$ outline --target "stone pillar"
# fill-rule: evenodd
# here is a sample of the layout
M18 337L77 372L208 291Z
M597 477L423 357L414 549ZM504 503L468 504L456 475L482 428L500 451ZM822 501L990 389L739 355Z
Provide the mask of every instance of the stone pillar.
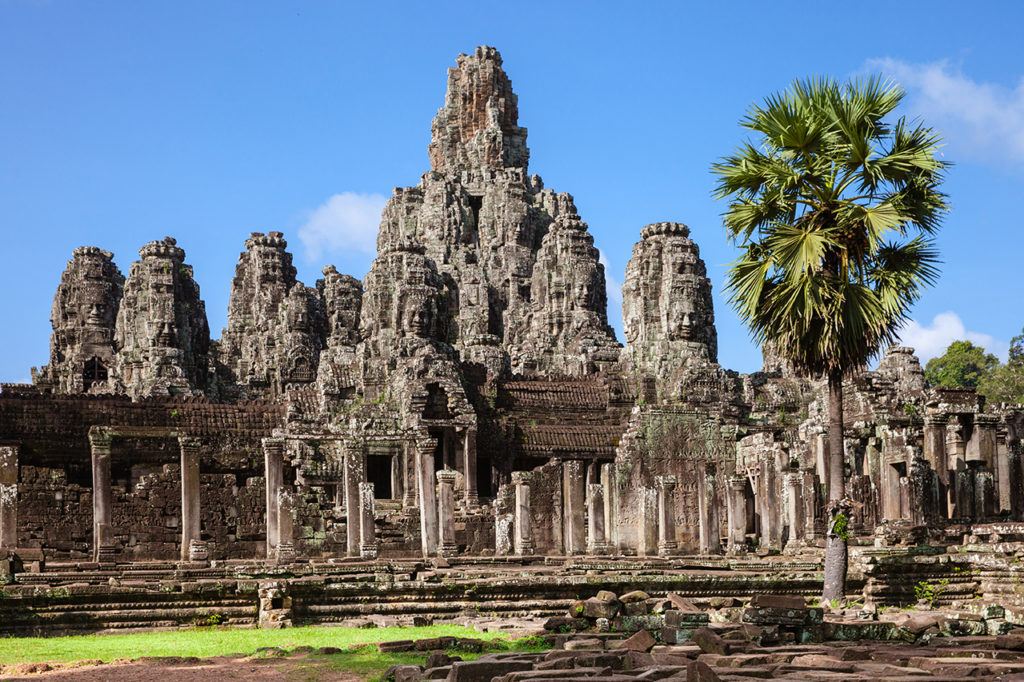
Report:
M343 446L344 472L344 481L346 504L346 554L352 557L361 556L361 545L362 541L361 522L362 517L361 506L361 486L365 481L364 456L361 445L347 440Z
M1022 441L1024 435L1021 431L1020 426L1017 422L1008 419L1006 441L1009 496L1011 518L1017 521L1024 520L1024 449Z
M436 555L439 543L437 522L438 518L435 489L434 452L437 446L437 439L432 437L422 439L417 443L416 454L416 464L421 532L421 547L423 555L427 557Z
M0 446L0 557L3 550L17 548L17 518L19 455L19 448L15 446Z
M476 442L477 432L475 428L470 427L465 430L463 438L463 466L465 493L464 500L467 508L473 508L479 506L479 498L477 484L477 446Z
M830 461L829 454L830 445L827 433L824 429L819 427L814 430L812 434L812 441L815 457L815 463L817 475L820 483L824 485L828 485L829 479L828 466Z
M287 563L296 560L296 552L294 544L294 512L296 504L293 491L282 485L278 490L277 500L278 516L278 542L274 552L274 560L279 563Z
M605 531L605 503L604 486L598 482L588 485L588 502L589 506L588 521L588 553L594 555L602 555L607 554L609 549Z
M360 503L359 508L361 541L360 546L360 557L364 559L376 559L378 552L375 531L375 492L373 483L359 483Z
M393 455L390 457L391 471L391 499L396 500L403 500L405 487L405 479L403 467L403 463L401 455Z
M815 540L824 533L824 519L820 519L821 527L819 527L818 511L822 505L818 505L818 497L821 486L813 471L805 470L803 474L802 503L804 511L804 540L808 542Z
M454 516L455 512L454 497L454 485L457 473L453 470L447 469L435 472L438 483L438 521L440 541L439 552L442 557L451 557L457 555L457 545L455 541L455 527Z
M180 557L182 561L191 560L193 553L197 558L205 552L201 543L200 477L199 473L200 455L200 442L197 438L179 437L181 476L181 540ZM193 550L193 543L197 544Z
M949 509L946 500L950 482L949 467L946 454L946 420L936 416L926 416L924 421L923 448L924 457L933 472L938 488L937 492L940 503L938 508L933 511L941 518L947 518Z
M783 477L786 519L789 529L787 548L796 548L803 545L804 526L803 517L802 482L803 474L798 472L786 472Z
M728 553L743 553L746 548L746 477L737 476L729 478L727 494Z
M907 510L907 518L915 525L922 525L926 523L929 516L933 513L932 506L933 501L932 490L932 470L920 450L912 446L908 446L908 457L910 463L908 469L909 503Z
M698 465L697 476L699 552L703 554L717 554L721 551L720 528L718 510L718 498L716 484L714 463L703 462Z
M675 524L674 491L676 484L676 476L657 476L658 500L658 515L659 521L658 552L659 556L667 556L676 552L678 546L675 536Z
M495 518L495 533L496 543L495 554L498 556L506 556L512 553L514 546L514 514L497 514Z
M266 545L268 558L273 558L277 547L280 541L280 508L279 495L283 482L283 454L284 440L277 438L263 438L262 443L265 460L266 508Z
M418 503L418 482L416 477L415 456L412 452L415 448L414 444L408 442L403 444L402 453L402 464L401 466L404 479L404 490L403 507L411 509L417 507Z
M637 553L642 556L657 556L657 545L659 524L658 507L658 492L656 488L641 487L637 492L639 505L637 520L638 525L637 532Z
M605 507L604 518L606 538L610 548L618 548L618 522L616 502L616 482L614 464L608 463L600 465L600 482L604 488L605 494Z
M94 560L108 562L113 561L114 548L111 524L112 514L111 469L111 451L112 437L107 431L91 430L89 436L92 460L93 488L93 542Z
M522 556L534 554L535 548L532 531L532 521L530 507L530 487L524 480L522 472L512 472L512 481L515 487L515 518L514 522L515 530L514 550L516 555Z
M584 472L583 463L578 460L570 460L563 463L563 497L564 511L563 515L565 526L564 536L565 540L565 554L570 555L576 555L585 553L585 543L584 530L585 526L584 511Z

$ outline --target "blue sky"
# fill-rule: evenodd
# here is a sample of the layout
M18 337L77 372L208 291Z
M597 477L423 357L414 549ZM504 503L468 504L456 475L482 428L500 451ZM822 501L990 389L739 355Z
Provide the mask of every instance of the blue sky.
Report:
M250 231L284 231L302 280L312 286L326 263L361 278L369 268L379 207L395 186L414 185L426 169L431 119L443 102L447 71L458 55L484 43L499 48L519 99L520 124L528 128L532 171L544 177L546 186L571 193L606 260L610 282L617 288L642 225L666 219L688 223L709 267L715 293L721 364L742 371L759 369L760 355L722 296L725 265L735 258L720 223L722 204L712 200L709 166L744 139L738 123L748 106L800 77L823 74L841 78L879 70L900 80L909 91L904 110L945 133L945 158L956 163L946 184L953 206L938 241L944 262L942 280L916 305L906 340L928 358L955 338L970 338L1005 357L1007 342L1022 329L1020 184L1024 179L1024 52L1018 45L1024 10L1022 3L893 2L858 11L846 3L601 3L390 2L376 3L217 1L136 2L0 0L0 257L0 381L26 381L30 367L47 363L51 300L71 250L84 243L111 250L125 275L144 242L174 235L195 269L215 338L224 324L234 264ZM620 295L611 291L610 319L621 335Z

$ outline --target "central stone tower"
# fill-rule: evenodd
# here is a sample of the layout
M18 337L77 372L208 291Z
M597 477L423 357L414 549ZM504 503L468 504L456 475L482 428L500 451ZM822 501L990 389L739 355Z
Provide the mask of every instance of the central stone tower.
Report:
M518 126L517 100L496 49L480 46L473 55L460 55L449 73L445 104L432 123L432 140L428 148L432 168L415 188L397 189L384 210L377 250L383 254L418 243L435 264L442 281L446 340L458 351L465 369L494 377L510 372L531 375L584 375L616 361L620 349L607 322L604 272L586 225L580 220L571 196L545 189L539 176L529 175L525 128Z

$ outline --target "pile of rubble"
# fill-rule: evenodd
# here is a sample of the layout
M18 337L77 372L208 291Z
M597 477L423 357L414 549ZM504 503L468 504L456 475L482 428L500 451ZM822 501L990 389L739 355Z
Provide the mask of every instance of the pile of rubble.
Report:
M549 651L484 653L474 661L465 661L442 650L478 651L482 649L439 640L380 644L381 651L431 651L424 665L393 666L384 677L395 682L419 682L423 680L529 682L585 677L612 682L674 678L701 681L759 679L831 679L858 680L936 678L947 680L991 678L1024 680L1024 630L1002 619L997 607L987 606L978 613L963 611L896 611L880 615L869 609L831 609L807 605L802 597L757 595L744 605L736 599L718 598L706 610L675 594L658 599L638 590L618 596L605 590L596 596L573 604L567 616L548 619L539 640L552 647Z

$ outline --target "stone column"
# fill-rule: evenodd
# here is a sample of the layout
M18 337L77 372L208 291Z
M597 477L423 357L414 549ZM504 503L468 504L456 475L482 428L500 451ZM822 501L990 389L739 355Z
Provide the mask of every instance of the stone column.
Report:
M113 560L114 549L113 544L113 535L111 526L112 512L111 471L111 451L112 437L108 431L91 430L89 436L92 460L93 488L93 542L94 560L108 562Z
M361 541L360 546L360 556L364 559L376 559L378 552L375 531L375 492L373 483L359 483L360 495L360 504L359 508Z
M418 503L418 483L415 471L415 461L416 457L412 451L415 447L414 443L405 442L402 447L402 462L401 466L404 479L404 490L403 507L411 509L417 507Z
M401 500L404 498L405 482L403 463L401 455L393 455L390 457L391 469L391 499L396 500Z
M0 550L17 548L17 510L19 459L19 448L15 446L0 446Z
M948 464L946 454L946 419L930 415L924 418L923 451L924 457L934 474L938 489L939 507L934 511L942 518L946 518L948 514L948 506L945 502L950 481Z
M721 548L718 509L718 497L716 487L714 463L704 462L698 466L697 474L699 551L703 554L716 554L720 552Z
M1024 449L1022 439L1024 435L1020 428L1021 424L1011 419L1007 419L1007 433L1006 438L1009 496L1011 519L1018 521L1024 519Z
M197 438L179 437L181 472L181 542L180 557L182 561L191 560L194 553L198 559L205 552L201 544L200 477L199 473L200 455L200 442ZM197 544L193 551L193 543Z
M609 549L618 547L618 522L616 502L616 482L614 464L607 463L600 465L600 480L605 492L604 526Z
M515 535L514 550L516 555L524 556L534 554L535 548L532 531L532 520L530 506L530 487L524 480L522 472L512 472L512 481L515 487Z
M498 556L506 556L512 553L514 546L514 514L497 514L495 518L495 533L496 543L495 554Z
M416 468L418 487L419 507L421 530L421 545L423 556L436 556L439 542L437 521L438 517L435 489L434 453L437 446L437 439L432 437L422 439L417 443L416 456Z
M588 486L588 502L589 506L588 517L588 553L594 555L602 555L607 554L609 550L605 530L605 503L604 486L599 483L593 483Z
M343 446L344 472L344 483L346 494L346 554L352 557L361 556L361 544L362 540L361 523L362 516L361 509L361 496L360 487L365 481L364 455L360 444L346 440Z
M803 474L791 471L783 474L783 481L785 496L785 502L786 520L789 527L789 534L786 548L796 548L802 546L803 542L804 524L802 517L802 482Z
M477 485L477 433L476 428L468 427L465 431L463 438L463 466L465 493L464 501L467 508L473 508L479 506L479 497Z
M454 485L457 471L446 469L435 472L438 483L438 521L440 541L439 549L441 557L451 557L457 555L457 545L455 541L454 502Z
M745 495L746 485L746 477L729 477L727 495L728 553L743 553L746 548L746 499Z
M277 438L263 438L262 443L265 460L266 508L266 536L267 558L273 558L277 547L280 541L280 507L279 496L283 483L283 454L284 440Z
M657 476L659 529L658 548L658 555L667 556L676 552L678 545L675 538L674 491L676 484L676 476Z
M584 511L584 470L583 463L578 460L570 460L563 463L563 495L564 511L563 515L565 526L564 536L565 540L565 554L570 555L576 555L585 553L585 543L584 530L585 526Z
M638 526L637 530L638 554L642 556L657 556L657 548L658 530L660 526L658 512L658 492L656 488L642 487L637 491L639 506L637 517Z
M278 514L278 542L274 551L274 560L278 563L287 563L296 560L296 552L294 544L294 512L296 505L295 494L285 486L281 486L278 490L277 500Z

